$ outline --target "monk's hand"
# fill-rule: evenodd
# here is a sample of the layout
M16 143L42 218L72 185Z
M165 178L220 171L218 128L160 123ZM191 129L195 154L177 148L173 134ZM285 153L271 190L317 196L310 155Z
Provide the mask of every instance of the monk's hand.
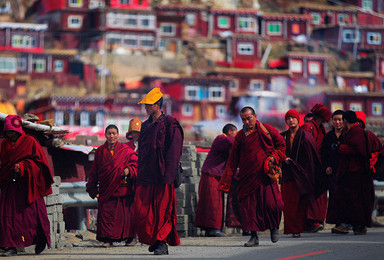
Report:
M20 173L20 163L19 165L18 163L14 165L14 172L16 173Z
M291 160L293 160L291 158L287 157L284 162L288 165L289 165Z
M122 176L127 177L129 176L129 168L124 168L124 170Z
M21 173L20 164L18 163L14 165L13 172L12 180L15 181L16 181L21 177Z
M326 169L326 173L327 175L331 175L332 173L332 168L331 167L327 167Z

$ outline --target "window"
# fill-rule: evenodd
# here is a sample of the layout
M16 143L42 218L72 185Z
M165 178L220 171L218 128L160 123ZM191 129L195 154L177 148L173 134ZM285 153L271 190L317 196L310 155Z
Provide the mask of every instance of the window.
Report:
M69 6L72 7L82 7L83 3L83 0L69 0Z
M90 121L89 112L85 111L82 111L80 114L80 126L85 126L85 127L89 126Z
M155 45L155 40L153 36L147 36L143 35L145 36L139 36L140 43L140 47L144 49L153 49Z
M152 15L140 15L138 16L139 22L139 26L140 28L151 29L155 29L155 17Z
M344 110L343 103L341 102L331 102L331 111L333 112L337 110Z
M257 80L253 79L252 81L251 79L249 86L249 90L252 91L264 90L264 82L261 80Z
M121 43L121 35L116 33L107 33L106 40L107 38L107 43L110 44L116 44L120 45Z
M46 64L45 59L40 59L38 58L33 61L33 69L37 72L45 72Z
M238 90L239 86L239 80L237 79L233 79L232 82L231 86L231 90L236 91L234 90Z
M209 100L222 101L224 100L224 88L222 87L210 87L209 90Z
M321 73L321 62L315 61L308 61L308 73L311 75L320 75Z
M62 72L64 69L64 64L63 60L55 60L54 63L54 71L57 72Z
M129 28L136 28L138 26L137 19L137 15L124 15L124 27Z
M357 111L362 111L362 104L360 103L356 103L352 102L351 104L350 102L350 110Z
M290 60L289 67L290 71L294 73L302 73L303 70L302 65L303 67L302 62L301 60L300 60Z
M71 28L81 28L82 26L82 20L83 20L82 16L71 15L69 16L68 17L68 27Z
M360 43L361 38L360 31L348 29L344 29L346 30L343 30L343 42L348 43ZM357 35L356 33L357 31Z
M238 54L243 55L253 55L254 53L254 45L251 43L238 43L237 46L237 50Z
M282 29L281 31L282 23L280 22L267 22L267 34L270 35L282 35Z
M216 113L217 117L221 118L226 117L227 111L226 106L222 105L217 105L216 108Z
M321 22L321 17L319 13L310 13L310 14L312 17L312 24L319 25Z
M219 16L218 19L218 28L224 28L222 29L229 28L230 28L230 24L229 17L221 16Z
M187 24L191 26L195 26L196 24L196 14L194 13L186 13L185 18L186 25Z
M113 28L120 28L124 26L120 23L124 23L124 16L122 14L116 13L108 13L107 16L107 26Z
M367 32L367 43L373 45L381 45L382 40L381 39L381 33L375 32Z
M12 38L12 47L20 48L23 47L23 37L20 35L13 35Z
M191 104L183 104L182 107L182 114L185 116L192 116L193 114L193 105Z
M381 75L384 76L384 60L380 62L381 67L381 71L380 69L381 72Z
M36 47L36 42L34 38L34 37L26 35L24 36L23 37L23 47L25 48L29 48Z
M338 14L337 17L339 26L340 25L348 24L349 22L349 16L346 14Z
M173 36L176 34L176 25L171 23L161 23L160 26L160 31L162 35Z
M373 5L372 0L363 0L362 3L362 8L366 10L373 10Z
M60 126L63 125L64 125L64 111L56 111L55 114L55 120L54 118L56 125Z
M25 57L19 57L18 60L18 65L17 63L18 69L18 71L26 71L27 67L27 58Z
M129 0L120 0L120 3L123 4L131 4L131 1Z
M98 126L103 127L104 125L104 112L100 111L96 113L96 126Z
M374 102L372 104L372 115L376 116L380 116L383 115L382 103Z
M13 35L12 38L12 47L19 48L29 48L36 47L36 41L34 37L27 35Z
M300 34L300 24L297 24L295 23L291 25L291 30L292 34L296 35Z
M17 61L15 57L0 57L0 73L16 73L17 71L17 65L16 67Z
M186 86L185 89L185 99L188 100L199 100L199 95L200 87L198 86Z
M123 40L123 45L124 47L137 48L138 46L138 39L137 35L124 35Z
M242 17L238 18L238 28L242 31L256 32L256 22L254 18L250 17Z

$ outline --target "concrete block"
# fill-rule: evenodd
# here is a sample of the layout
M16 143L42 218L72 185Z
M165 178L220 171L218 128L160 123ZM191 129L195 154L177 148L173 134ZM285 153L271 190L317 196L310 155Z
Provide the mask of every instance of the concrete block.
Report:
M58 186L56 187L60 186L61 182L61 177L59 176L55 176L53 177L54 183L54 185Z
M198 176L198 171L196 167L187 167L182 169L184 170L183 173L185 177L194 176Z
M177 223L188 223L189 217L188 215L177 215Z
M61 212L57 212L57 221L59 222L64 221L63 218L63 213Z
M47 214L50 215L51 215L56 212L56 208L55 205L51 205L46 207L47 211Z
M65 223L64 221L60 221L58 222L57 223L58 229L58 233L62 234L66 232L65 227Z
M187 231L188 229L188 224L190 223L177 223L177 228L176 226L177 231Z
M55 186L57 187L53 186L52 185L52 190L53 194L52 192L53 195L58 195L59 193L59 187Z

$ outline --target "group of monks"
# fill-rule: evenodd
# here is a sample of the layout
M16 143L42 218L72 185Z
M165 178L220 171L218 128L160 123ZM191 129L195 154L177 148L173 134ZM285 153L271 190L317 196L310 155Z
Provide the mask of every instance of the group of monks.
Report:
M289 130L281 133L270 125L259 122L253 107L245 107L239 112L244 127L238 131L235 125L229 124L224 126L222 135L216 136L202 168L195 225L206 231L206 236L226 236L222 231L224 223L224 192L228 192L226 225L230 227L241 227L244 235L249 235L250 239L243 246L250 247L259 245L258 232L269 229L271 241L275 244L279 239L279 229L281 218L284 211L284 233L300 238L302 232L317 232L324 228L324 221L335 224L332 233L347 234L351 226L355 235L365 234L371 223L371 215L373 208L374 188L372 178L377 160L383 153L382 145L373 133L365 130L365 114L358 112L337 110L332 114L328 108L319 103L312 108L313 119L300 126L299 113L291 108L284 117ZM96 150L93 164L88 176L86 189L90 196L98 199L97 238L106 247L111 247L114 242L125 242L126 246L136 245L137 241L149 245L148 250L156 255L168 255L168 245L175 246L181 244L176 228L177 223L175 181L178 171L184 137L183 130L178 121L162 112L163 95L159 88L153 88L139 103L144 105L149 118L142 123L138 118L131 120L127 136L129 143L118 142L119 130L114 124L105 128L106 142ZM35 138L23 132L21 117L9 114L5 120L3 132L6 139L1 143L0 160L0 247L4 256L17 255L16 247L25 247L36 244L35 253L39 255L50 242L50 229L43 197L52 193L53 178L42 149ZM332 118L333 129L327 134L323 124ZM326 197L329 189L329 201Z
M371 217L374 200L374 191L373 178L378 160L382 160L384 153L380 140L371 132L365 129L367 116L362 112L336 110L333 114L324 104L316 104L305 118L305 122L300 127L300 114L292 108L285 115L285 121L288 129L281 133L271 126L258 121L254 109L246 106L239 112L244 126L239 132L233 124L227 124L223 129L223 134L218 136L214 141L202 168L199 190L199 198L194 225L204 230L206 236L226 236L222 231L224 224L224 207L223 192L228 192L227 214L225 223L227 227L241 227L244 235L251 235L245 247L255 246L259 245L258 232L269 229L272 243L278 242L279 236L279 229L282 213L284 213L284 234L290 234L295 238L299 238L303 232L317 232L324 229L324 223L336 224L330 232L340 234L348 234L351 228L355 235L363 235L371 225ZM324 124L332 119L332 130L327 133Z

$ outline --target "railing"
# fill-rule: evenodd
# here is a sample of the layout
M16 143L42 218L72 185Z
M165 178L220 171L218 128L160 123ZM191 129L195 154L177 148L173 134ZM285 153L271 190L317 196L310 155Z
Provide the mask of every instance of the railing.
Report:
M374 206L373 210L372 217L376 217L377 215L377 207L379 200L383 200L384 198L384 181L378 181L374 180L375 194Z
M65 207L92 207L97 206L97 201L96 199L92 199L86 191L86 183L85 181L82 181L78 182L62 182L60 185L60 193L63 197L64 202L63 205Z

